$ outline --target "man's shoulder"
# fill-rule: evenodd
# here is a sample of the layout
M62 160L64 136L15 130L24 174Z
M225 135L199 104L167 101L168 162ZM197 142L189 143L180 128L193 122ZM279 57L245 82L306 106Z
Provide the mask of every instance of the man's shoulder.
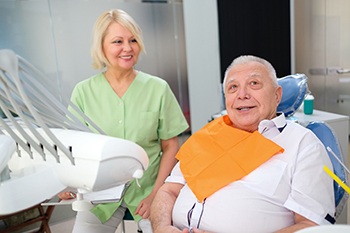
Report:
M286 133L292 137L295 135L299 138L308 137L315 137L317 138L315 134L309 129L306 127L308 123L309 122L303 122L287 121L287 127Z

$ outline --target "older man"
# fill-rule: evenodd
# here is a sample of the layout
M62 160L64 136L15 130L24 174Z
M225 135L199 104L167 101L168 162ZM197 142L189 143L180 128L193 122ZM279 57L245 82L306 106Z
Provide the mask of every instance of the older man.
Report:
M332 166L323 145L311 131L293 122L287 122L283 114L278 114L276 110L282 95L282 88L277 84L276 72L270 63L263 59L253 56L241 56L234 60L226 72L224 82L227 115L216 119L191 136L181 148L177 155L179 162L157 194L151 208L151 220L154 233L187 232L199 233L203 232L238 233L290 232L316 225L333 223L335 209L332 179L323 172L323 165Z

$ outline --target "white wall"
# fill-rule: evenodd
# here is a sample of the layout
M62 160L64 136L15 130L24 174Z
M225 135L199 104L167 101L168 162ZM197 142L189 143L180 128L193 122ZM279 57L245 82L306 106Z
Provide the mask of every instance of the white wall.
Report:
M212 115L222 110L222 100L220 80L220 69L219 46L218 28L217 5L216 0L203 0L199 2L198 0L183 0L184 13L185 33L188 79L189 97L191 118L192 133L196 131L206 124Z

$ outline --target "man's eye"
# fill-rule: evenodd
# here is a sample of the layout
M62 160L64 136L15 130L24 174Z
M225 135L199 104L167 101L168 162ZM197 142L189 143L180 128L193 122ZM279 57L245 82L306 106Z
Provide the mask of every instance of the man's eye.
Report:
M237 85L229 85L228 87L228 91L231 92L237 89Z
M252 81L250 84L251 87L256 90L262 88L262 83L257 81Z
M233 89L237 88L237 85L233 85L229 86L229 89Z

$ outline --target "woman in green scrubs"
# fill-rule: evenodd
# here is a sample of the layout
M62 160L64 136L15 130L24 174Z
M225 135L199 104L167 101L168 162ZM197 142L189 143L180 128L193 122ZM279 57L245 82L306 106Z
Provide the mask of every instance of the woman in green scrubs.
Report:
M149 158L149 165L143 176L139 181L140 187L132 180L121 201L114 203L99 204L90 211L82 211L77 213L73 232L78 233L100 232L105 233L114 233L122 220L126 209L130 211L134 219L144 233L152 232L148 218L150 214L150 206L157 191L171 171L177 161L175 157L179 147L178 136L188 128L188 124L174 95L166 81L152 75L134 69L134 65L137 63L140 52L144 51L144 45L142 39L141 30L135 21L124 11L117 9L104 12L97 20L93 30L93 42L92 47L93 67L103 71L75 85L71 98L72 102L108 135L133 141L144 148ZM60 197L65 198L63 192Z

